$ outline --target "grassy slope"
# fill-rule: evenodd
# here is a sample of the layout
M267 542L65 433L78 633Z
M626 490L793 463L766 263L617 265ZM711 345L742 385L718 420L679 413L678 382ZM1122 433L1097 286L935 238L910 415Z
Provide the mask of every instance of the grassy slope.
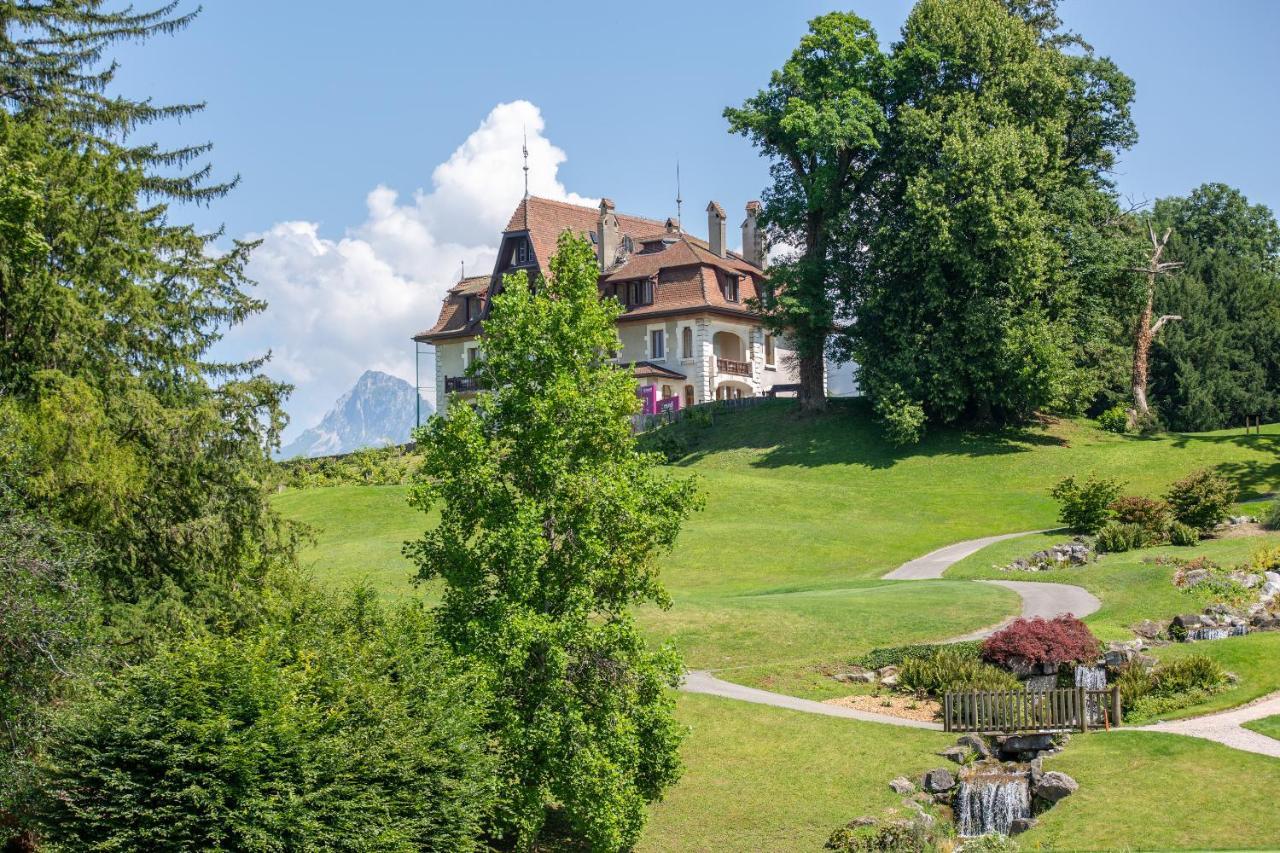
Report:
M1030 536L994 544L951 567L946 578L995 578L1070 583L1090 589L1103 603L1103 607L1085 620L1102 639L1131 639L1134 635L1127 627L1145 619L1167 621L1179 613L1200 612L1206 601L1173 587L1174 568L1143 561L1163 554L1189 558L1205 556L1226 566L1247 562L1254 549L1280 543L1280 534L1206 541L1193 548L1157 547L1127 553L1103 555L1097 563L1046 572L1003 572L996 567L1068 538L1061 534ZM1280 633L1261 633L1252 636L1158 648L1154 654L1164 660L1192 654L1207 654L1240 677L1237 684L1200 704L1161 715L1161 720L1191 716L1228 708L1280 690Z
M723 417L694 456L675 468L699 474L709 495L708 510L691 521L663 571L676 605L669 613L644 612L642 619L655 636L677 638L692 666L753 666L725 674L752 683L800 683L808 665L850 656L870 646L941 637L991 623L1013 611L1016 603L997 589L944 582L884 584L873 579L901 562L953 541L995 533L1050 527L1057 521L1048 487L1063 474L1097 471L1129 480L1130 490L1154 493L1197 466L1215 467L1238 479L1248 495L1280 486L1280 431L1272 425L1258 438L1218 435L1141 439L1107 435L1075 422L984 436L953 433L935 435L919 448L895 453L881 443L859 406L844 404L816 421L795 421L784 403ZM895 802L884 783L899 773L927 768L940 735L798 714L707 697L681 696L678 714L694 730L685 748L686 777L655 810L643 847L652 850L817 848L832 828L847 819ZM1087 826L1079 845L1150 847L1153 828L1167 824L1160 847L1257 846L1280 836L1280 830L1255 802L1278 763L1178 737L1136 734L1082 738L1059 759L1085 786L1036 832L1039 838L1073 847L1081 823ZM399 555L399 545L429 522L403 504L404 490L352 487L283 494L276 499L283 512L321 527L318 543L304 555L319 575L341 583L366 578L389 594L406 592L411 570ZM1196 796L1213 805L1167 817L1167 780L1183 773L1198 779ZM1208 644L1226 653L1231 640Z

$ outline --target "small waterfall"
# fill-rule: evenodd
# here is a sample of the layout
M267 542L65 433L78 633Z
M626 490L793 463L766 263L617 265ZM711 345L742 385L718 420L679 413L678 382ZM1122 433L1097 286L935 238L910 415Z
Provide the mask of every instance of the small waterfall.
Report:
M997 772L977 775L961 780L954 805L958 832L961 837L975 837L991 833L1009 834L1014 819L1030 817L1030 803L1029 782L1025 774L1013 774L1006 772Z
M1248 633L1248 627L1243 625L1224 627L1203 627L1194 629L1188 633L1188 640L1214 640L1226 638L1232 636L1241 636Z
M1107 686L1107 677L1105 667L1092 667L1078 665L1075 669L1075 685L1090 690L1104 690ZM1100 725L1104 723L1104 708L1098 699L1089 695L1086 699L1086 712L1090 725Z
M1035 675L1027 677L1024 682L1025 689L1029 691L1036 691L1041 692L1055 689L1057 685L1057 674L1050 675Z

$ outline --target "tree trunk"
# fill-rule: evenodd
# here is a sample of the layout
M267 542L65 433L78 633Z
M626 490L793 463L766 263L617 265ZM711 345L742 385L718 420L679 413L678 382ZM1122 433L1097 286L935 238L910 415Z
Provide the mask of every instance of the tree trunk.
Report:
M819 413L825 411L827 407L824 377L825 365L822 353L825 346L817 356L803 356L798 358L800 385L798 406L802 413Z
M1150 347L1153 339L1152 322L1155 286L1155 273L1149 273L1148 279L1147 301L1135 327L1135 345L1132 372L1132 392L1134 403L1134 411L1136 415L1145 415L1149 413L1149 407L1146 391L1148 383Z

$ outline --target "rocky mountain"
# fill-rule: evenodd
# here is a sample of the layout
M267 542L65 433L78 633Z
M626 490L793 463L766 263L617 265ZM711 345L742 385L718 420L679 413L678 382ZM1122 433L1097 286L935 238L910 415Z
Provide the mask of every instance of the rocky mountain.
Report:
M276 458L285 459L301 456L311 457L346 453L362 448L404 443L408 440L418 417L414 386L402 379L377 371L369 370L362 375L351 390L342 395L318 424L306 430L279 451ZM424 418L431 410L430 404L424 399L421 404Z

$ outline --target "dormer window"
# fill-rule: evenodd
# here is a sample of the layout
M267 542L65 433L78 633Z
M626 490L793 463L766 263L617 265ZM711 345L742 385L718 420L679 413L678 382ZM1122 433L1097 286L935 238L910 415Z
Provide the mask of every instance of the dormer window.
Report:
M524 238L520 238L513 241L513 246L510 263L514 267L527 265L530 261L530 252L528 240Z
M721 288L724 299L729 302L739 302L739 277L735 275L725 274L722 280Z
M479 314L479 300L473 296L465 296L465 314L467 322L472 322L478 318Z

